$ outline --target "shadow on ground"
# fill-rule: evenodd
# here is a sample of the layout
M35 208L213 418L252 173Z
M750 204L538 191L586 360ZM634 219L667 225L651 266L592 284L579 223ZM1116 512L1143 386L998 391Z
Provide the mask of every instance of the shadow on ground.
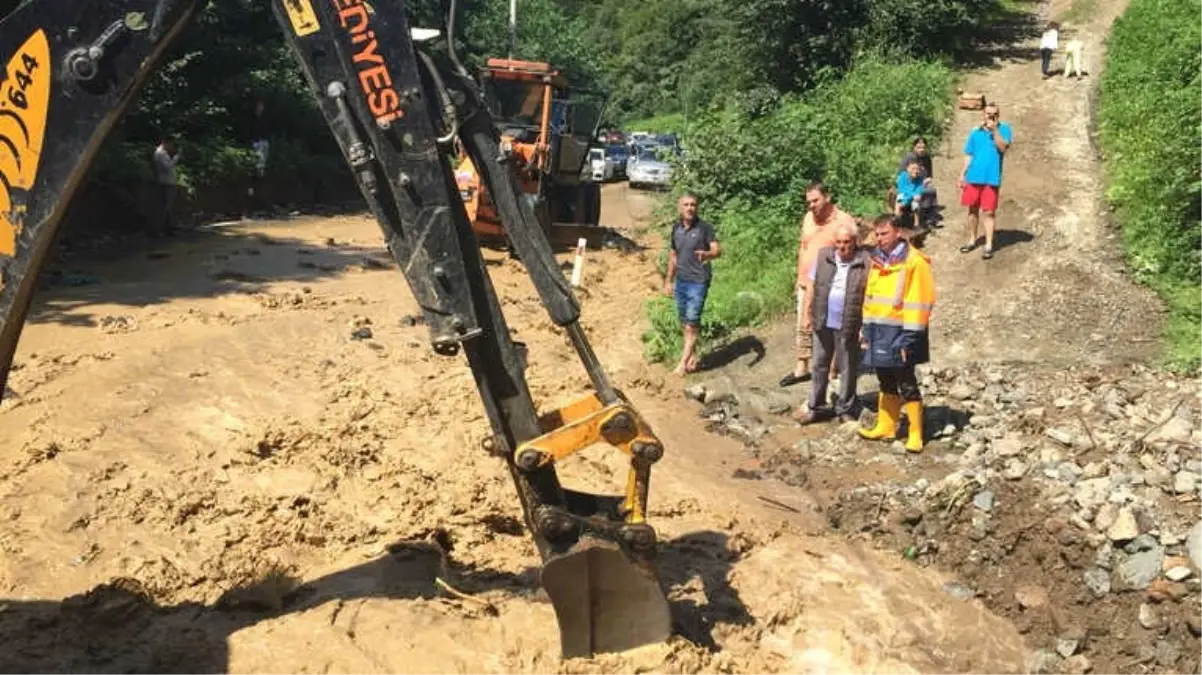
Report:
M464 593L472 595L499 590L514 596L515 602L542 602L535 568L516 574L455 564L445 555L445 546L432 539L393 543L385 556L302 584L283 571L269 571L251 582L227 592L212 606L196 603L161 606L137 580L119 578L61 601L0 600L0 635L4 635L4 649L0 650L0 672L187 673L229 673L229 638L233 633L261 622L333 604L334 618L344 602L367 598L443 600L487 621L500 615L486 600L451 598L440 590L436 579L442 579ZM672 604L677 634L716 650L711 631L717 623L749 624L753 619L726 580L737 554L728 548L726 534L701 530L661 544L660 565L664 586L671 591L700 577L705 599L678 600Z
M219 228L189 231L144 249L132 244L130 252L117 255L90 252L86 255L63 255L47 263L39 280L39 287L27 322L87 326L98 325L99 318L89 308L98 305L148 306L182 298L215 297L230 294L252 294L264 292L272 282L304 282L365 271L392 270L397 284L406 285L381 240L380 247L356 246L328 239L324 244L290 237L243 231L238 228Z

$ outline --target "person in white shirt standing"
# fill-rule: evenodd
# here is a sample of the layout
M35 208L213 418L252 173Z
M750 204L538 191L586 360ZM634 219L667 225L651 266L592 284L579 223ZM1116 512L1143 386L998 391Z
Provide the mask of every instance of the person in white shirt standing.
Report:
M858 232L853 224L839 223L834 226L832 245L820 249L808 273L809 283L805 291L803 311L806 329L812 332L812 384L806 410L799 410L793 417L799 423L805 425L836 416L843 422L856 421L858 417L856 388L861 356L860 333L870 261L869 252L858 248ZM839 390L833 412L826 405L829 370L832 360L837 364L839 375Z
M178 190L178 183L176 173L176 169L181 157L181 153L177 148L173 139L169 137L164 137L153 153L153 161L155 173L156 193L159 199L159 209L157 223L160 235L174 231L173 212L174 203Z
M1049 22L1041 38L1040 45L1041 65L1042 79L1047 80L1050 76L1049 70L1052 57L1055 52L1058 48L1059 30L1059 24L1056 22Z

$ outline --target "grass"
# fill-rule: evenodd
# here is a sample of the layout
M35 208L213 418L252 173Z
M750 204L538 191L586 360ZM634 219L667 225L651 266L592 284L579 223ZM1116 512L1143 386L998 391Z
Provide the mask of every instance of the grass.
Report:
M1108 188L1106 195L1122 231L1126 259L1138 278L1159 293L1170 311L1162 363L1173 370L1197 373L1202 361L1199 352L1202 336L1199 304L1202 270L1202 181L1197 152L1202 143L1201 110L1197 93L1202 86L1202 59L1197 48L1202 39L1196 0L1132 0L1123 16L1116 21L1108 41L1108 54L1100 85L1099 133Z

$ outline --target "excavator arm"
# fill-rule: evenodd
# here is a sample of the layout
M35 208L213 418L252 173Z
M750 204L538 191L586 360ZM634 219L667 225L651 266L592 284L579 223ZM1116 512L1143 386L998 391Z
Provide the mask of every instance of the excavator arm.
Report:
M541 582L555 608L564 658L618 650L667 639L671 631L670 611L655 569L656 531L646 522L650 466L662 456L663 445L625 397L610 384L579 323L580 308L554 257L535 205L522 193L476 84L451 52L451 65L442 64L421 48L402 0L272 0L274 14L397 264L424 313L434 351L449 358L465 355L492 427L484 448L505 461L542 562ZM0 59L5 65L0 87L0 392L8 373L40 272L63 215L102 145L164 53L197 11L196 0L28 0L0 23ZM512 245L527 270L549 314L571 342L594 386L591 395L557 410L539 414L525 381L525 359L511 337L464 208L449 159L456 139L471 158L494 199ZM629 457L628 481L620 495L599 495L570 490L560 485L556 462L596 444L607 445Z

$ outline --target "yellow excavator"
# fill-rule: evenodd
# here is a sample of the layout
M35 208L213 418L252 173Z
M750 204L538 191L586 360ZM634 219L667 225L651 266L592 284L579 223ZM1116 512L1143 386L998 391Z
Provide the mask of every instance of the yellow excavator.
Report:
M448 54L438 58L424 45L442 32L411 28L404 0L271 0L274 15L415 299L424 313L433 351L450 359L462 354L474 377L493 432L483 448L497 456L509 472L542 563L540 580L555 609L563 657L585 656L667 640L673 622L655 565L658 535L647 519L650 470L665 450L651 428L609 379L580 326L580 307L554 256L546 231L502 142L478 83L463 67L451 42ZM0 389L2 393L39 275L63 216L99 150L169 46L200 10L198 0L27 0L0 23L0 218ZM549 315L571 342L594 387L590 396L540 415L526 383L524 358L510 336L450 161L458 149L470 158L508 240L526 268ZM595 445L607 445L630 459L626 485L610 496L576 491L561 486L555 467L560 460ZM454 35L455 1L451 1L447 35Z

